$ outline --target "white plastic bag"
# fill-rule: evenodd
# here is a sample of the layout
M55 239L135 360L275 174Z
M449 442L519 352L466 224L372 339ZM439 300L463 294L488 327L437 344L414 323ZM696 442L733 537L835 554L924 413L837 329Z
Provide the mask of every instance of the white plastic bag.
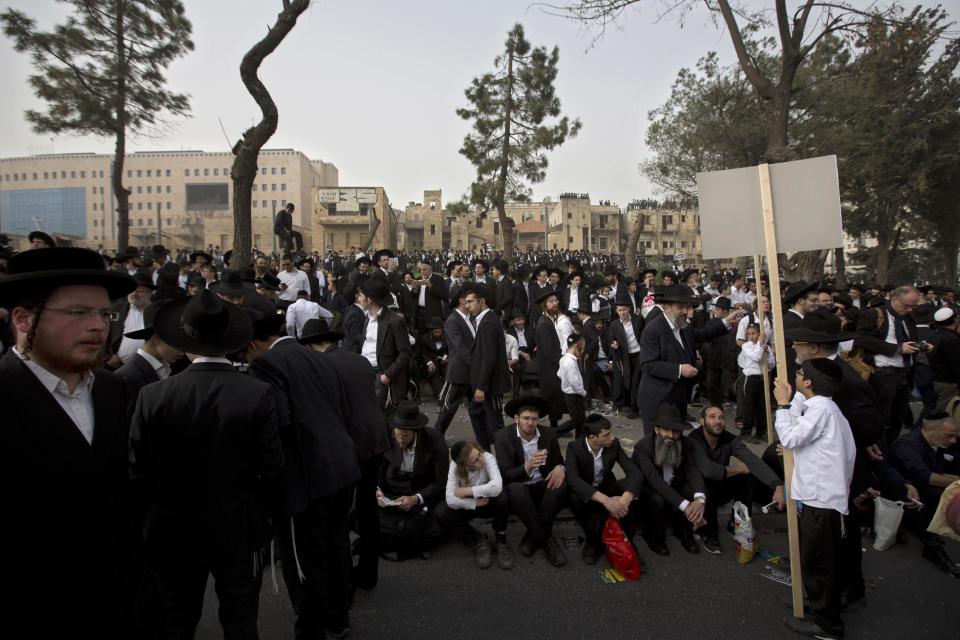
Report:
M903 501L892 501L878 496L874 498L875 514L874 524L875 540L873 544L874 549L880 551L888 549L895 544L897 534L903 514Z
M733 504L733 513L735 530L734 534L734 538L736 545L736 556L739 563L743 564L747 564L752 561L755 553L755 533L753 524L746 506L738 501Z

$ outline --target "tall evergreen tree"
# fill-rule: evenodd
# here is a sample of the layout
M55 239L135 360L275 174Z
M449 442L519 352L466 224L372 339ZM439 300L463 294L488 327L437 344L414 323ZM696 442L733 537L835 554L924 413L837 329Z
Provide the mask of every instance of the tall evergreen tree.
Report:
M111 184L117 203L117 237L120 250L129 245L129 189L122 184L127 134L153 133L167 119L184 115L189 111L188 97L166 89L165 69L175 59L193 49L191 37L192 28L180 0L64 0L74 8L72 14L50 32L39 30L35 21L21 12L9 9L0 15L5 34L14 40L16 50L30 54L35 72L29 79L38 97L46 103L45 111L27 110L26 118L37 133L92 135L115 138L115 151L111 171Z
M496 71L474 79L464 94L472 106L456 110L460 117L473 122L473 131L466 136L460 151L476 168L476 178L471 186L470 201L484 208L497 210L503 239L504 258L512 260L514 222L506 216L505 203L509 200L524 200L529 198L529 190L523 182L538 183L544 180L548 162L544 152L553 149L577 134L581 126L579 119L572 120L561 115L559 98L555 94L554 83L558 70L558 48L532 47L525 37L522 25L516 24L508 34L503 53L495 59Z

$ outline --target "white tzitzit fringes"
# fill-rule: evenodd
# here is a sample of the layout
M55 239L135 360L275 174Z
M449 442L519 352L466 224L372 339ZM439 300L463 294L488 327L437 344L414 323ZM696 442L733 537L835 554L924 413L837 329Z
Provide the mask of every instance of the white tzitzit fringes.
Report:
M295 535L294 517L290 516L290 527L292 546L293 554L298 576L301 583L304 581L305 577L302 571L298 556Z

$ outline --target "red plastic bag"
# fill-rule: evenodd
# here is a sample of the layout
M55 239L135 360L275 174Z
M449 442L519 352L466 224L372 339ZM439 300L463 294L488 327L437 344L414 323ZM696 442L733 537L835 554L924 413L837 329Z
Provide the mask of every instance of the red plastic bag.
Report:
M632 581L638 580L641 574L639 559L633 546L627 538L618 519L612 517L608 517L604 526L602 540L606 548L606 556L615 569L625 578Z

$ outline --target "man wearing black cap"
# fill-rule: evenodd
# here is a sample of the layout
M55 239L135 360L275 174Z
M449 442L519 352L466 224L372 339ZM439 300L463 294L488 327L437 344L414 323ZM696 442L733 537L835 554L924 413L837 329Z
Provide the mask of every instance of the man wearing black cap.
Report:
M385 410L395 407L406 397L410 360L410 344L403 318L389 308L393 301L386 278L372 276L363 283L360 301L366 315L361 353L378 373L377 391L379 406Z
M937 411L945 411L951 399L960 393L960 334L960 316L953 308L944 305L934 313L934 320L937 325L937 336L935 348L929 355L934 375L934 389L937 395L936 406Z
M282 475L282 497L281 512L285 517L279 524L277 537L283 560L284 577L296 616L296 634L305 637L319 637L329 628L336 635L349 628L348 599L351 565L348 518L356 483L362 475L358 453L346 426L350 418L344 388L357 382L341 375L336 366L327 356L301 345L291 336L280 336L283 319L278 315L264 316L253 310L253 336L244 349L251 377L268 383L273 389L278 406L278 428L286 462Z
M379 410L374 390L377 374L365 358L336 346L345 337L342 332L330 330L325 319L308 320L300 339L301 343L325 354L340 374L341 379L350 381L342 387L346 404L347 428L355 444L361 467L361 477L357 484L355 499L356 530L360 537L357 546L358 563L354 571L352 583L356 588L371 589L377 585L378 576L380 524L376 493L383 453L391 448L385 415Z
M561 308L571 314L575 314L582 310L590 314L591 308L590 294L588 290L583 284L583 274L579 272L568 273L567 287L561 289Z
M8 526L2 527L2 547L11 550L4 567L18 576L18 586L4 597L5 625L37 637L124 638L126 631L118 629L123 612L115 611L129 520L127 445L127 422L122 411L125 400L122 381L97 367L109 335L109 324L114 315L109 301L132 292L136 285L128 275L105 271L102 259L92 250L74 248L49 248L22 252L9 257L7 274L0 276L0 307L8 311L16 342L0 360L0 409L4 434L3 459L0 469Z
M471 276L474 283L479 284L489 284L490 279L487 275L488 267L488 263L484 260L477 258L472 261L471 266L472 275Z
M464 286L467 291L464 302L472 317L471 321L475 328L475 337L470 362L470 385L473 390L472 400L468 403L468 411L477 441L485 450L490 450L495 434L503 425L501 414L503 394L511 388L511 382L506 357L505 341L500 320L491 308L496 302L492 288L487 285L469 284Z
M800 327L805 315L817 308L817 282L810 283L800 280L789 285L784 292L782 298L784 310L783 314L782 325L784 332ZM796 369L796 353L793 348L792 340L786 339L785 343L789 380L793 379Z
M521 396L506 403L503 413L514 420L514 424L499 431L496 436L496 457L505 491L508 496L511 510L525 524L527 531L518 548L523 555L531 557L542 545L546 559L554 566L562 566L566 561L564 553L552 535L552 528L556 515L566 503L568 496L565 475L566 471L556 432L552 428L537 426L540 418L550 411L550 402L540 396Z
M556 429L564 412L565 405L558 375L560 360L566 348L566 340L573 332L573 326L568 316L561 312L557 293L551 288L545 288L536 301L543 310L536 328L538 387L541 394L550 401L550 426Z
M795 464L789 485L791 498L798 502L800 550L803 582L812 616L808 618L785 617L785 624L797 633L822 638L843 638L844 626L841 616L842 561L841 552L842 538L850 528L859 526L854 522L847 523L850 484L853 473L856 448L849 424L832 398L843 383L843 373L837 362L824 358L813 358L803 362L798 368L795 380L798 396L794 396L790 384L779 378L775 380L775 397L778 404L775 425L782 445L793 451Z
M116 375L123 380L126 388L128 416L132 416L133 411L140 389L150 383L165 379L171 375L171 366L183 356L182 352L164 342L153 330L153 321L159 304L150 304L143 311L143 328L123 335L128 338L143 341L142 345L130 359L116 371Z
M491 268L491 281L490 286L495 287L496 306L493 310L500 321L505 322L509 320L509 316L513 306L513 284L509 276L509 268L506 260L498 259L493 261Z
M446 302L448 293L443 279L440 275L433 273L433 264L429 259L425 258L419 262L420 278L413 283L417 285L415 289L417 328L421 335L426 329L426 324L434 318L442 318L444 311L444 303Z
M585 541L581 551L583 562L592 565L596 563L603 551L602 532L607 515L621 520L628 540L632 540L635 532L635 521L630 515L630 507L635 497L639 496L643 485L643 477L635 464L624 451L618 438L613 435L612 426L608 419L598 414L590 414L585 421L585 435L569 443L566 452L566 475L571 494L570 501L571 509L585 536ZM619 480L614 477L613 468L616 463L626 476Z
M111 348L114 355L107 364L113 368L117 368L130 359L142 345L142 340L126 337L125 334L137 331L144 327L144 310L150 302L154 291L156 287L147 271L141 270L134 274L136 289L123 299L113 303L112 310L118 313L118 319L111 324Z
M632 458L644 477L644 485L640 500L633 506L642 513L643 537L652 551L664 557L670 553L665 541L667 523L672 523L673 532L685 550L696 555L701 551L692 535L693 529L704 525L706 494L705 483L682 433L691 428L689 421L683 418L674 404L662 404L652 424L656 426L653 433L644 437L635 447Z
M375 276L381 276L387 281L390 291L396 293L400 288L402 284L400 274L395 270L396 266L392 263L396 258L394 252L389 249L384 248L377 251L373 254L372 261L377 267L373 274Z
M638 387L638 403L644 422L644 432L648 437L653 431L654 421L662 404L669 403L675 405L680 415L685 415L693 380L698 376L696 344L728 333L731 324L741 317L743 311L735 310L722 319L712 319L699 330L688 326L687 314L691 306L698 304L698 300L690 296L683 286L666 286L658 302L663 313L647 322L640 339L640 365L642 372Z
M52 237L43 231L36 230L28 233L28 240L31 245L30 249L48 248L52 248L56 247L56 244Z
M153 571L162 606L161 630L167 637L191 637L200 618L207 575L213 573L220 602L219 617L227 637L253 637L256 633L258 602L263 563L263 550L271 537L264 494L283 468L284 457L277 429L278 409L270 385L237 372L224 354L242 351L253 335L253 326L245 311L206 290L194 297L171 301L160 307L154 319L154 330L165 343L186 353L192 364L183 372L142 389L135 409L130 434L132 473L146 484L150 508L143 530L149 567Z
M613 363L613 384L614 406L625 411L625 417L634 419L638 416L635 392L639 383L641 371L640 362L640 340L645 322L641 316L633 314L631 301L624 291L615 301L617 318L612 321L608 330L610 357Z

